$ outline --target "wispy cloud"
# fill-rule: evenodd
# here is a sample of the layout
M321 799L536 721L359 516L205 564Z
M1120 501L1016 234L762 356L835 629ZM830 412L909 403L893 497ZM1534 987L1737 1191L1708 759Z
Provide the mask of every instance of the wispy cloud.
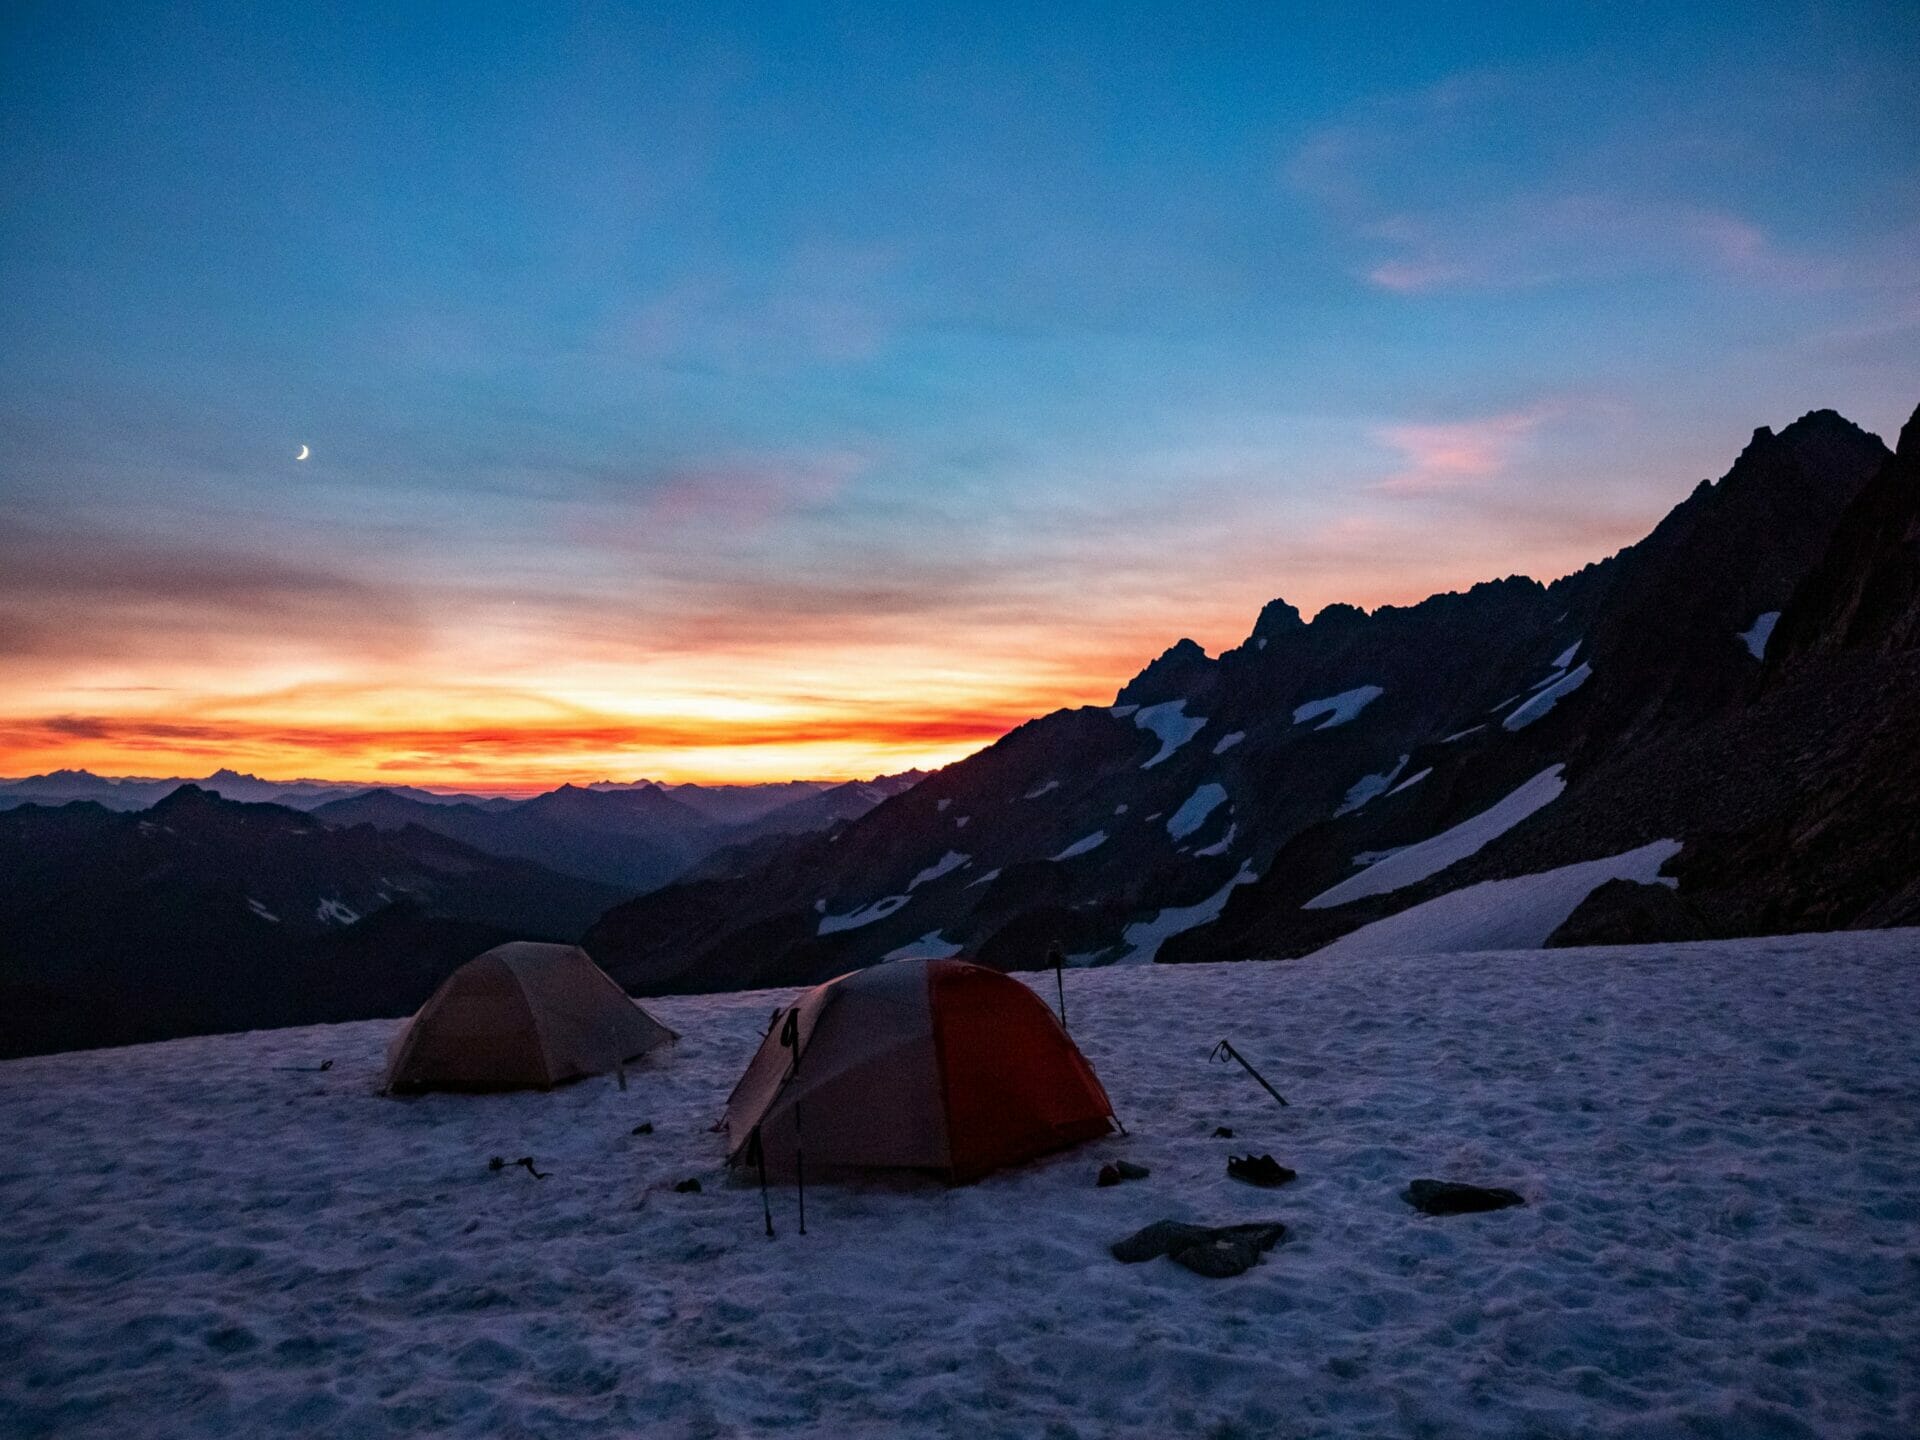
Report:
M1403 467L1370 487L1375 491L1395 495L1425 495L1477 486L1505 473L1516 451L1538 427L1565 412L1558 403L1543 403L1527 409L1460 421L1437 423L1407 423L1384 426L1375 432L1375 440L1400 452Z
M1285 181L1344 230L1355 252L1351 271L1371 287L1406 295L1469 289L1504 289L1663 275L1693 275L1763 286L1814 290L1860 278L1870 237L1850 237L1847 257L1798 252L1752 210L1750 140L1724 134L1736 119L1666 93L1654 104L1606 92L1594 78L1563 68L1554 72L1485 71L1462 74L1423 89L1375 98L1324 124L1297 147L1284 168Z

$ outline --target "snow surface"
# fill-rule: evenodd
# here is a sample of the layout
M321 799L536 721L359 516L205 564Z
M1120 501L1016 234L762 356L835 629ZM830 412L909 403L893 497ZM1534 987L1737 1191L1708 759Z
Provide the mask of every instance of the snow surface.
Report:
M1768 642L1781 613L1777 611L1763 613L1757 616L1750 628L1736 637L1756 660L1764 659Z
M1217 756L1223 754L1245 739L1246 731L1233 731L1222 737L1214 746L1212 753Z
M358 912L337 897L322 897L316 908L316 919L321 922L349 926L355 923L361 918Z
M1445 737L1441 743L1445 744L1454 742L1485 729L1485 724L1481 723Z
M1133 716L1136 727L1151 732L1161 741L1161 747L1155 755L1141 765L1141 769L1152 768L1163 761L1193 738L1207 723L1206 717L1189 717L1185 715L1186 700L1180 699L1141 708Z
M823 915L816 933L821 936L862 927L891 915L907 904L911 897L905 893L884 897L854 911L841 915Z
M1370 703L1384 693L1382 687L1375 685L1365 685L1336 695L1304 703L1294 709L1292 719L1296 725L1323 715L1328 717L1314 729L1323 730L1347 723L1353 719Z
M1070 859L1089 852L1103 844L1109 836L1103 828L1074 842L1050 858L1055 861Z
M936 809L938 813L943 813L948 809L952 802L951 797L943 797L938 800L936 804Z
M922 884L935 881L970 862L971 857L959 852L947 851L939 861L917 873L907 887L910 892Z
M259 917L273 923L280 923L280 918L266 907L260 900L248 896L247 902L251 911Z
M944 959L959 954L964 947L958 943L945 942L941 938L940 931L936 929L885 954L882 959L888 961L907 959Z
M1658 872L1681 847L1677 840L1661 840L1621 854L1518 877L1484 882L1454 890L1356 929L1315 953L1332 956L1454 952L1541 947L1592 891L1610 878L1674 885Z
M1330 908L1365 896L1387 893L1426 878L1471 855L1563 793L1562 765L1556 764L1539 773L1490 808L1419 843L1403 847L1358 874L1305 902L1304 909Z
M1334 813L1335 817L1358 811L1373 799L1385 792L1408 762L1410 755L1402 754L1393 766L1386 771L1364 776L1353 784L1346 793L1340 806Z
M1584 662L1576 669L1541 689L1523 704L1515 708L1501 723L1507 731L1517 731L1545 716L1560 699L1578 689L1591 675L1591 666Z
M1123 934L1123 940L1130 950L1118 963L1128 965L1145 965L1153 962L1161 945L1173 936L1216 920L1224 908L1233 889L1257 878L1250 866L1243 865L1233 878L1212 895L1192 906L1163 908L1150 920L1129 924Z
M1183 804L1165 822L1168 833L1175 840L1183 839L1197 831L1218 806L1226 801L1227 793L1222 785L1212 782L1199 785Z
M1022 798L1026 800L1033 800L1044 796L1059 788L1060 782L1056 779L1049 779L1025 794Z
M549 1093L383 1099L374 1095L391 1020L250 1034L1 1063L0 1433L82 1440L274 1437L900 1436L1706 1437L1912 1436L1920 1413L1920 1290L1913 1261L1920 1146L1920 931L1614 949L1075 971L1066 977L1068 1022L1131 1131L958 1189L899 1181L809 1186L805 1238L788 1188L773 1193L778 1239L765 1238L757 1189L725 1178L712 1123L785 991L648 1002L683 1038L659 1060ZM1121 1267L1106 1245L1161 1216L1220 1223L1279 1218L1290 1237L1244 1277L1209 1282L1164 1260ZM1427 1220L1396 1198L1415 1175L1513 1185L1531 1203L1499 1214ZM1275 1193L1228 1181L1223 1159L1251 1147L1300 1171ZM1223 1034L1293 1103L1281 1110L1237 1067L1205 1059ZM1117 1157L1149 1166L1149 1180L1096 1190L1093 1171ZM530 1154L551 1179L486 1165ZM1051 1004L1053 975L1028 977Z
M1552 669L1558 671L1566 670L1580 650L1583 640L1577 640L1552 661Z
M1001 873L1000 868L994 868L968 884L965 888L972 888L989 883L998 878Z

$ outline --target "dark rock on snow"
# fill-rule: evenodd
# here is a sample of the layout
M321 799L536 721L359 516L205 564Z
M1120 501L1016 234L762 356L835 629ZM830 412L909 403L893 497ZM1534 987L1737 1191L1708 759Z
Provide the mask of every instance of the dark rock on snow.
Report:
M1247 1183L1267 1188L1274 1188L1288 1183L1297 1178L1297 1172L1276 1162L1270 1154L1250 1155L1242 1157L1229 1157L1226 1167L1228 1176Z
M1524 1197L1510 1189L1431 1179L1414 1179L1401 1197L1425 1214L1439 1216L1490 1211L1526 1204Z
M1196 1273L1213 1278L1225 1278L1242 1273L1258 1262L1261 1255L1285 1239L1286 1226L1276 1221L1218 1227L1209 1227L1162 1219L1111 1245L1110 1252L1122 1263L1140 1263L1164 1254Z

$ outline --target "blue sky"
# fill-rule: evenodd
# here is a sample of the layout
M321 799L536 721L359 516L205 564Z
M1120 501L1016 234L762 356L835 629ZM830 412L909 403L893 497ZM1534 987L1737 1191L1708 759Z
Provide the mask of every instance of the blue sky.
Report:
M183 713L230 715L236 744L264 716L379 729L433 695L477 726L581 722L597 738L553 762L667 766L667 742L607 750L598 721L642 711L713 723L749 695L773 717L918 734L965 715L983 732L1038 705L1097 699L1178 634L1231 645L1265 600L1398 602L1510 570L1551 577L1634 539L1701 477L1722 472L1753 429L1826 405L1889 435L1920 396L1920 24L1910 6L1300 7L41 6L8 9L0 70L0 569L0 661L13 754L67 746L47 718L113 718L122 742L173 756L156 738ZM800 761L744 732L704 748L703 773ZM435 760L416 736L391 752L423 774Z

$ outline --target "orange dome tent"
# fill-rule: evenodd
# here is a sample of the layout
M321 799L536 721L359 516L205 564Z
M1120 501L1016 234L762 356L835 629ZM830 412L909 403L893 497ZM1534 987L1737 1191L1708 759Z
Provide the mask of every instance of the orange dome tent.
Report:
M755 1158L779 1174L817 1167L928 1168L963 1184L998 1169L1109 1133L1113 1106L1092 1069L1044 1002L1022 983L994 970L958 960L899 960L845 975L807 991L779 1014L728 1101L725 1124L733 1164L746 1160L757 1136Z

